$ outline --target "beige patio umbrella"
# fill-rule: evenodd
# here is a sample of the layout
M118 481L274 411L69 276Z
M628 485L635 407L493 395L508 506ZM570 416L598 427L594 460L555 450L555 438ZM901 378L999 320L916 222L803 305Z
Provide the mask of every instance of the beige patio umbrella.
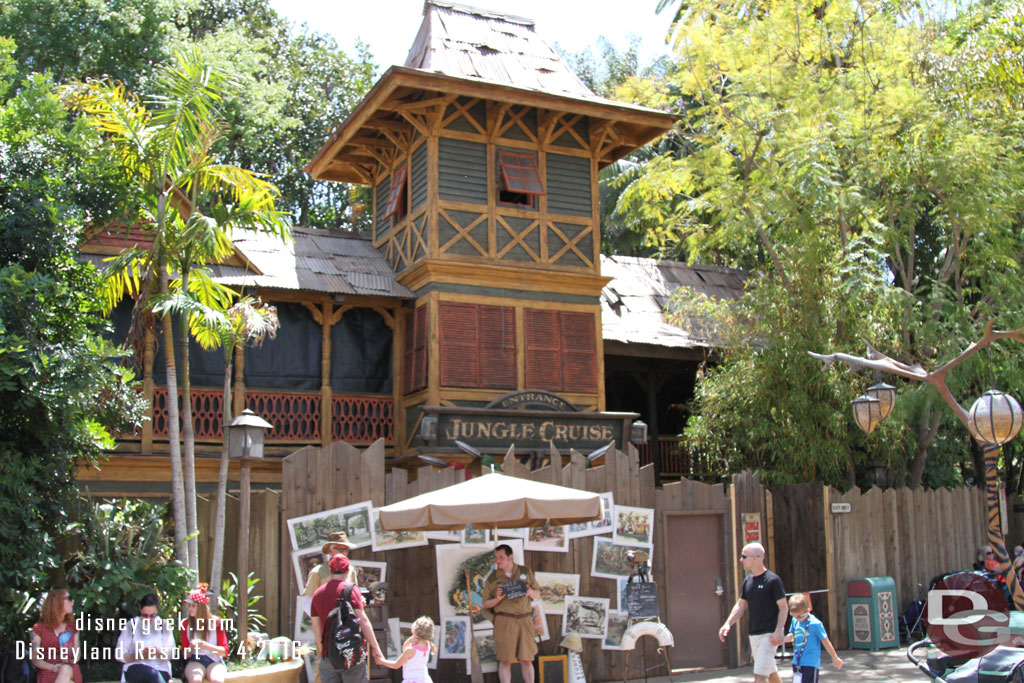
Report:
M466 481L380 508L380 524L384 530L455 530L464 528L467 523L479 528L511 528L579 523L600 519L603 514L601 497L595 493L494 473L489 473Z

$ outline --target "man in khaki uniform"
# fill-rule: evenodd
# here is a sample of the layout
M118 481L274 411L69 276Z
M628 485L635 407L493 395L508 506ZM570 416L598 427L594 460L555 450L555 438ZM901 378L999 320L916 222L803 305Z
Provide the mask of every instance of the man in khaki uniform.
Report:
M317 565L309 574L303 593L303 604L305 612L310 615L313 596L317 589L328 582L332 574L329 563L331 558L337 555L342 555L347 558L349 551L353 547L348 541L346 532L340 531L329 534L329 541L322 546L322 553L328 556L328 561ZM350 564L346 580L351 583L357 585L357 572L355 567ZM320 683L320 670L317 666L314 683Z
M541 597L539 586L531 569L514 563L510 545L502 544L495 549L494 558L497 569L488 576L484 589L482 607L495 613L493 634L499 662L498 673L500 683L511 683L511 664L514 659L520 662L523 680L533 681L533 660L537 653L536 635L533 623L531 600ZM505 593L524 588L525 583L525 595L517 598L507 598Z

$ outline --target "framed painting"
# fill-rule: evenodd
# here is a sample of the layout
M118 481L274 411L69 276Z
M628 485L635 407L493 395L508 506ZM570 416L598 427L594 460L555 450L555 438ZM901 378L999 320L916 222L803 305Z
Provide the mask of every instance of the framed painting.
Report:
M560 616L564 611L564 597L579 595L580 574L541 572L535 572L535 578L540 586L542 602L547 613Z
M421 531L389 530L383 530L380 525L378 510L371 510L372 522L371 543L373 552L388 551L403 548L427 545L428 541L425 536L425 532Z
M342 531L346 532L350 543L357 549L371 544L371 515L372 505L369 500L355 504L286 520L293 549L321 546L328 541L331 533Z
M292 562L299 592L301 594L305 587L308 579L309 573L324 561L324 556L319 545L314 547L306 548L299 550L293 550L291 553Z
M628 578L632 571L628 557L628 553L640 550L647 552L649 556L653 556L652 546L631 546L616 544L608 537L598 537L594 539L591 571L591 575L611 579Z
M489 623L482 614L482 595L486 580L493 569L493 549L464 548L459 544L439 544L435 546L440 617L453 616L472 616L474 625ZM523 541L516 539L509 539L505 541L513 550L513 560L519 564L523 564ZM469 595L467 595L466 571L469 571Z
M470 623L468 616L450 616L441 618L440 631L441 635L439 651L440 658L468 660L471 656Z
M613 539L616 544L645 547L653 545L654 509L624 506L615 506L615 526Z
M530 528L525 544L525 549L532 551L561 552L568 553L568 535L565 525L545 525L543 526Z
M568 526L567 530L569 538L573 538L610 533L614 530L614 497L611 491L600 494L602 500L603 510L603 514L602 519L580 524L573 524Z
M603 640L607 637L609 598L601 598L578 596L566 597L563 617L562 636L574 632L582 638L591 638Z

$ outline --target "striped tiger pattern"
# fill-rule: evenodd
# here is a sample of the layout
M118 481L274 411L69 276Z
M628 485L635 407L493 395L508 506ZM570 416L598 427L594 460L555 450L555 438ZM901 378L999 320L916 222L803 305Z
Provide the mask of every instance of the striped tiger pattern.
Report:
M1001 448L994 445L984 445L986 499L988 511L988 521L987 542L993 549L998 565L997 572L1003 576L1009 589L1013 604L1013 610L1024 610L1024 594L1019 583L1010 558L1007 551L1001 528L1000 515L1000 505L998 489L997 463Z

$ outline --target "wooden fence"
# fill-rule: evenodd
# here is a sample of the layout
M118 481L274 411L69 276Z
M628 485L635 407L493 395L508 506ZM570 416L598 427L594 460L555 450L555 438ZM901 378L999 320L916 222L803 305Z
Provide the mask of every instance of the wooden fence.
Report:
M261 580L253 591L264 598L254 606L255 611L266 617L268 628L274 635L278 635L277 629L281 619L278 596L281 591L280 583L290 575L279 573L278 558L286 549L286 544L282 544L280 533L280 515L281 493L273 490L252 491L250 502L250 541L249 570ZM199 529L199 561L200 573L204 580L208 580L213 544L216 514L216 495L207 498L199 497L197 507L197 521ZM237 559L239 524L239 498L229 494L226 505L225 542L222 577L229 578L229 572L237 573Z
M596 492L613 491L615 504L655 508L653 577L659 584L660 610L663 618L669 615L668 594L674 583L668 578L671 569L705 561L713 575L700 591L717 601L708 618L710 625L699 632L724 659L727 650L717 641L717 626L724 618L735 590L724 550L734 547L729 502L723 486L684 481L655 488L652 466L640 467L635 450L630 453L608 452L605 465L589 468L581 455L573 452L565 465L557 454L546 467L530 472L512 457L504 458L504 474ZM413 473L397 468L385 475L382 440L362 452L343 442L324 448L305 448L287 457L283 463L280 538L288 540L287 519L368 500L377 507L457 483L463 472L426 466ZM353 549L350 558L384 560L388 564L388 614L408 622L423 613L437 617L438 595L434 546L424 546L371 554L370 548ZM526 563L537 571L580 574L580 595L609 598L611 606L617 605L616 581L590 576L594 537L571 539L569 553L527 552ZM583 658L589 681L623 680L625 653L601 650L599 640L585 639ZM292 633L298 589L288 552L281 552L279 570L282 577L280 595L281 633ZM665 528L690 529L691 516L710 522L717 532L705 540L705 547L681 547L665 537ZM541 655L560 654L562 616L547 616L551 639L540 644ZM462 662L441 659L434 680L456 680L465 675ZM661 659L651 646L654 639L644 638L649 647L646 656L650 665ZM686 634L677 633L674 651L689 645ZM722 598L715 598L715 573L723 577ZM632 655L634 666L644 655L639 650ZM676 604L671 607L685 614L686 607ZM643 673L633 672L630 677L643 677Z
M800 484L772 489L777 560L773 568L781 575L788 592L828 589L829 593L811 596L815 614L824 621L833 641L839 649L849 647L846 610L846 585L849 579L889 575L897 582L897 616L938 574L971 569L978 548L986 543L987 518L984 490L966 487L955 490L871 489L862 493L857 487L845 493L817 484ZM832 503L849 503L850 513L831 513Z

